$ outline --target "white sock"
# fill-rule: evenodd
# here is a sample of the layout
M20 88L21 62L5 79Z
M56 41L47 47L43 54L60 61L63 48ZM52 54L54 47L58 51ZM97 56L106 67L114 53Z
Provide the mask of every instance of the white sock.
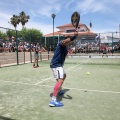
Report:
M56 99L56 97L54 96L52 96L52 100L55 101Z

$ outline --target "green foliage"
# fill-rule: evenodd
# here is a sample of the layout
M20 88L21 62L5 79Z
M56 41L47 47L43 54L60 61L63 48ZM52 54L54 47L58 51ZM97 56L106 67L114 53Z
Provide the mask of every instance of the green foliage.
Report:
M7 34L0 31L0 39L2 40L6 40L7 38Z
M34 28L30 29L24 28L22 30L18 32L18 37L22 38L21 39L21 41L25 41L34 42L40 42L41 39L43 35L42 32L36 29L32 29Z
M7 30L6 33L4 33L0 31L0 39L5 40L11 40L12 38L12 36L17 37L20 41L33 42L37 42L41 43L41 41L43 34L42 32L36 29L30 29L24 28L20 31L17 31L17 35L15 30Z
M9 30L6 32L7 36L11 38L12 36L16 36L16 31L10 30Z

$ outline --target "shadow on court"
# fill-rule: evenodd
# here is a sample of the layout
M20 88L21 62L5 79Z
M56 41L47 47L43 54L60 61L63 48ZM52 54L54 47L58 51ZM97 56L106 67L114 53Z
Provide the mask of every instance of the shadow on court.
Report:
M14 119L9 118L1 116L0 116L0 120L16 120Z
M57 97L58 99L58 101L62 101L62 98L67 99L72 99L72 97L70 95L66 94L69 90L70 89L62 89L62 92L63 90L65 94ZM52 94L51 92L50 97L52 97L53 92Z

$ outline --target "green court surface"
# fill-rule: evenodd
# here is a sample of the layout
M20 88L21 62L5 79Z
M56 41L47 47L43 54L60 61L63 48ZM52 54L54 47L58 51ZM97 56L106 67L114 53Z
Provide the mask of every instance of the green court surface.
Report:
M120 59L116 58L112 59L108 58L98 58L100 59L94 58L67 58L64 67L67 74L67 77L63 85L63 89L65 92L64 96L60 96L58 99L65 104L63 107L49 107L49 102L51 99L52 92L56 81L53 77L52 71L49 66L50 61L45 61L39 62L40 68L32 68L32 63L22 65L6 67L0 68L0 120L120 120ZM88 72L91 74L87 75L87 73Z

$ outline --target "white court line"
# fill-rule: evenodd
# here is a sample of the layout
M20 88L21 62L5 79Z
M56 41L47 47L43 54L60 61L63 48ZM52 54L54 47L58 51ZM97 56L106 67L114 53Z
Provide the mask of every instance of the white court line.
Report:
M51 79L53 77L48 77L50 78L42 79L43 80L35 84L36 85L37 85L43 82Z
M8 81L0 80L1 82L5 82L8 83L6 82L16 84L29 85L34 85L36 84L24 83L20 82L16 82Z
M78 65L71 67L65 70L68 71L74 68L80 66Z
M81 63L67 69L67 71L68 71L74 68L80 66L78 65L82 65L82 64L87 62L88 61L90 61L90 59L86 60L86 61ZM81 66L81 68L82 68L82 67Z
M44 79L41 81L35 84L26 83L16 82L8 81L0 80L2 82L6 82L14 84L25 85L37 86L50 87L54 88L54 86L46 85L41 85L38 83L43 83L41 82L46 81L52 78L50 77L45 79ZM106 93L119 94L120 94L120 92L114 91L104 91L98 90L84 89L74 88L70 88L64 87L64 89L76 90L81 91L86 91L93 92ZM79 63L78 65L76 65L67 69L68 70L70 70L80 65ZM87 61L89 60L86 60L86 61L82 63L81 64L85 63ZM39 84L39 85L38 86L38 84Z
M88 92L87 91L91 92L95 92L106 93L111 93L120 94L120 92L114 91L106 91L98 90L86 89L73 88L69 88L63 87L66 89L77 90L84 91Z
M6 81L0 80L0 81L7 82L11 83L9 82L18 84L31 85L37 85L44 82L45 81L49 80L53 77L51 75L51 77L43 79L41 79L43 80L35 84L25 83L18 82ZM68 71L76 67L77 67L82 64L88 61L89 61L89 59L87 60L86 61L76 65L67 69L66 71ZM42 85L41 84L41 86L42 86Z
M63 87L63 89L75 90L80 91L89 92L93 92L106 93L116 94L120 94L120 92L116 91L105 91L99 90L85 89L73 88ZM51 87L54 88L54 86L46 85L39 85L26 83L16 82L8 81L0 80L2 82L6 82L14 84L24 85L37 86L47 87Z

